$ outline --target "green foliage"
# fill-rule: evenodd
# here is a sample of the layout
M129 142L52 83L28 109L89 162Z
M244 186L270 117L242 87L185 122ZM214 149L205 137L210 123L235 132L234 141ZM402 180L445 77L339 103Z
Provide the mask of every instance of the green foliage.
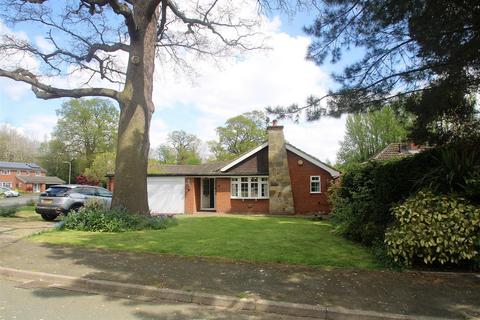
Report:
M347 64L342 72L334 74L334 79L339 83L338 89L323 97L310 97L303 106L293 105L286 107L269 108L269 111L280 116L298 115L299 111L305 113L307 120L314 120L325 115L338 116L342 114L364 112L373 106L384 105L397 98L418 94L419 102L413 107L421 119L415 125L416 129L422 129L427 124L435 126L440 122L463 118L469 111L462 107L466 96L478 92L480 81L480 62L478 51L480 44L480 26L477 22L480 15L480 7L477 2L466 0L453 1L447 0L428 0L424 1L404 0L373 1L369 0L330 0L322 1L316 21L304 30L314 39L308 49L307 57L318 64L323 64L328 56L332 63L340 62L344 54L350 57L352 48L361 55L359 59Z
M123 209L106 209L99 202L92 201L86 203L86 205L78 210L78 212L72 212L65 217L63 221L62 229L83 231L100 232L120 232L134 230L154 230L165 229L170 226L176 224L176 220L172 218L160 216L156 217L132 214Z
M400 142L406 139L410 120L409 116L397 114L392 106L388 106L376 111L355 114L347 116L346 125L346 132L344 140L340 144L340 149L337 155L338 161L343 165L349 166L353 163L360 163L365 161L378 152L391 142Z
M97 154L94 159L92 165L88 168L85 169L84 174L89 180L98 181L106 184L108 180L106 176L107 173L114 173L115 169L115 164L116 152L106 152L105 153Z
M433 188L438 192L446 194L451 193L457 193L471 201L479 203L478 175L480 176L480 154L474 151L477 145L474 141L469 143L457 144L422 152L412 157L384 162L374 161L352 167L343 176L340 184L332 189L331 201L333 206L332 211L332 218L336 225L336 230L341 234L353 240L361 242L369 246L378 241L382 242L386 228L393 220L391 209L394 205L402 201L423 188Z
M421 191L409 198L403 203L394 207L392 211L395 218L395 224L385 233L385 242L389 256L407 267L419 260L426 264L433 264L438 262L442 264L449 263L457 263L470 260L479 254L475 248L475 244L478 240L480 229L480 208L474 206L464 199L453 195L445 196L434 195L431 191Z
M253 111L228 119L223 127L218 127L216 129L219 141L210 141L208 142L211 152L215 155L215 160L220 161L232 159L237 157L262 143L266 140L266 135L267 117L262 111Z
M40 148L39 163L52 175L57 176L68 182L69 166L66 162L71 162L72 166L71 179L84 173L92 179L99 181L105 178L103 172L114 167L112 159L116 145L119 113L115 106L109 100L97 99L72 99L65 102L57 112L59 119L52 135L52 139L41 144Z
M0 217L9 217L15 215L15 213L19 211L19 207L14 206L12 207L0 207Z
M199 148L201 141L194 135L181 130L169 132L166 144L161 144L154 152L157 161L161 164L201 164L201 157L199 153Z

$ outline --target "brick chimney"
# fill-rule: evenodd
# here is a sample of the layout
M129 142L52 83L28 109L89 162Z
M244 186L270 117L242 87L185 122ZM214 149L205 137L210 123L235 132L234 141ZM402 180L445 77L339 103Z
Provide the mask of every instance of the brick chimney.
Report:
M294 214L294 205L288 165L286 146L283 131L283 126L278 126L276 120L274 120L271 126L267 127L268 137L269 186L269 213L274 214Z

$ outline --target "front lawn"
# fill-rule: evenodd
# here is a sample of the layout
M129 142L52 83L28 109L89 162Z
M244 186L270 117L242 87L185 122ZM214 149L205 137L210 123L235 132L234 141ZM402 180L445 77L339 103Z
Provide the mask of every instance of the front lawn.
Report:
M21 206L14 215L5 217L4 216L0 216L0 222L3 221L12 221L13 218L17 221L43 221L40 215L35 213L34 210L34 206Z
M164 253L188 256L199 256L218 257L236 260L244 260L258 262L274 262L315 266L326 268L377 268L382 267L375 260L368 250L360 246L333 234L331 225L324 221L312 221L299 218L244 216L233 216L217 217L182 217L178 219L178 225L164 230L141 231L118 233L99 233L72 231L56 231L48 232L32 237L34 241L56 244L78 245L89 247L113 249L141 252Z

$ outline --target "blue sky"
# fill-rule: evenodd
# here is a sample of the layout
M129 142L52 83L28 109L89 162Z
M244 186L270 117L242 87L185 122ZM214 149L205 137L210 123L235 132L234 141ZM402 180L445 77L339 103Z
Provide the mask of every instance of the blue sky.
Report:
M303 12L294 17L280 16L274 13L270 14L265 30L268 35L268 45L272 49L260 52L251 52L234 62L229 62L218 67L204 62L198 64L198 76L192 79L175 73L156 74L154 97L156 108L152 121L151 136L152 147L165 142L166 136L171 130L184 130L197 135L204 141L215 139L215 128L223 124L226 119L244 112L263 108L269 105L287 105L293 103L302 103L309 94L321 95L335 85L328 75L333 71L338 70L342 65L327 65L319 67L304 59L310 39L303 34L302 27L314 20L314 14ZM7 79L0 79L0 124L6 124L37 140L44 140L51 131L56 122L56 110L62 103L62 99L46 101L36 99L27 86ZM344 119L333 119L327 118L316 122L295 124L285 121L285 133L287 140L298 147L322 160L334 160L339 141L343 139ZM37 43L41 42L44 33L37 30L17 28L14 32L22 32ZM5 32L6 27L0 23L0 33ZM351 61L354 54L345 60Z

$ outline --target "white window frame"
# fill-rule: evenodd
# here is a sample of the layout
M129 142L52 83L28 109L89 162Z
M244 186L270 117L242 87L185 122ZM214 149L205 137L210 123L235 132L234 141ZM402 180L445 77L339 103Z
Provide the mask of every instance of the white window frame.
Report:
M35 171L35 176L41 176L41 171Z
M318 176L310 176L310 193L313 194L317 194L321 193L321 177L317 175ZM314 183L318 183L318 191L314 191L313 189Z
M11 174L11 170L7 169L0 169L0 174L3 175L9 175Z
M0 187L5 187L11 189L12 189L12 182L0 182Z
M269 199L269 187L268 176L241 176L237 177L231 177L231 199ZM242 196L242 184L247 184L247 196ZM256 190L258 195L252 195L252 190ZM262 186L264 186L265 193L262 197Z

